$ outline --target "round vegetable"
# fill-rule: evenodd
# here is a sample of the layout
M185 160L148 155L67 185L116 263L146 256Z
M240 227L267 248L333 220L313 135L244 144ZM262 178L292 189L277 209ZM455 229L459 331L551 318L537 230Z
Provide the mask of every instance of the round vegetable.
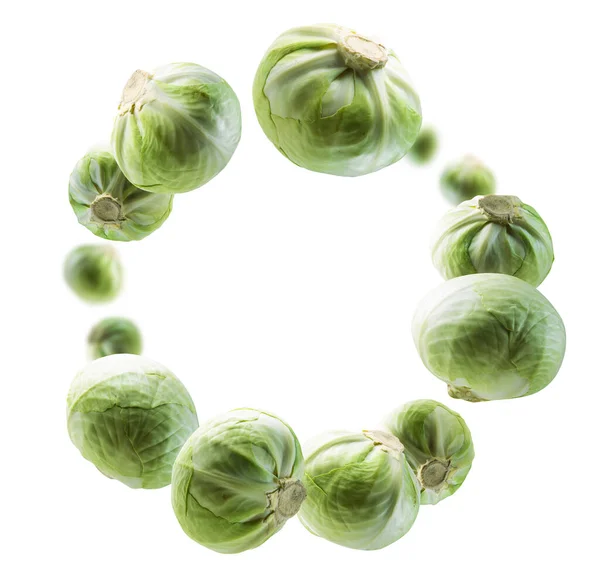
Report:
M421 130L415 142L412 147L408 152L408 157L414 162L418 164L427 164L435 155L438 148L438 139L435 130L431 127L424 127Z
M67 255L64 266L64 276L67 283L76 294L82 299L89 302L107 302L113 300L120 292L122 285L122 267L116 252L113 248L107 245L83 245L75 248Z
M470 401L482 401L515 398L533 394L547 386L557 374L563 359L566 341L564 325L559 315L545 297L531 285L513 276L498 274L475 274L452 279L430 292L421 302L414 316L412 330L415 344L424 364L433 374L447 383L450 396Z
M119 241L141 240L161 226L171 212L173 195L146 192L133 185L127 180L110 152L104 151L89 152L78 162L70 177L69 186L69 196L71 205L80 223L97 236L107 239Z
M68 412L68 429L70 438L85 458L92 462L106 476L116 479L133 488L160 488L170 483L172 466L179 449L198 425L195 407L189 394L177 377L162 365L137 355L119 354L98 359L86 366L74 379L67 398Z
M190 438L179 453L173 469L172 504L179 523L188 536L197 542L215 551L223 553L237 553L257 547L281 529L287 520L296 514L305 496L305 490L301 481L303 470L303 457L297 438L290 427L274 415L251 409L237 409L218 417L200 427Z
M476 196L493 194L495 190L496 186L494 175L483 163L473 156L465 156L460 160L447 167L442 174L440 181L442 192L445 197L451 204L456 205L467 200L469 200Z
M406 404L387 417L385 424L389 432L396 436L404 446L406 458L416 475L421 488L420 504L434 504L453 494L462 484L470 470L474 456L474 450L470 432L462 417L444 405L434 400L417 400Z
M534 209L514 196L486 195L464 202L447 212L436 229L432 254L434 264L445 279L476 273L502 273L520 278L537 287L549 273L554 258L552 240L544 221Z
M259 122L267 136L280 151L294 163L310 170L344 176L357 176L376 171L397 161L410 149L418 135L422 118L419 98L405 70L393 51L349 29L329 24L294 28L279 36L268 50L260 64L255 77L253 91L254 105Z
M299 518L309 531L334 543L356 549L371 550L383 548L401 538L411 527L418 513L420 491L413 472L405 458L402 445L397 438L388 433L380 431L364 431L360 433L339 432L327 434L314 441L306 460L305 483L307 490L307 498L299 511Z
M138 328L131 320L120 317L112 317L101 320L93 327L88 337L88 347L91 358L95 359L114 354L141 354L142 350L142 341L141 334Z
M137 70L125 86L112 133L112 142L117 162L130 182L143 190L165 194L186 192L204 185L224 168L235 151L241 135L241 114L238 99L231 87L219 76L206 68L190 63L175 63L158 68L153 73Z

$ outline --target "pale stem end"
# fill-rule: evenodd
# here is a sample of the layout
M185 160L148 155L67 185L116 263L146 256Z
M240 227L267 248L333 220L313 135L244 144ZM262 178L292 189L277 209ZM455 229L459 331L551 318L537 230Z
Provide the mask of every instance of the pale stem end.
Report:
M357 71L362 73L384 67L388 60L388 51L384 46L360 35L353 33L343 36L338 45L338 49L342 56L346 65Z
M123 90L121 101L119 108L121 112L127 112L147 93L148 89L147 85L149 80L152 78L151 74L141 70L136 70L126 84Z
M100 222L105 223L115 223L122 219L121 212L121 206L119 202L109 194L102 194L95 199L91 206L91 211L94 218Z
M417 477L420 483L423 488L437 491L441 489L444 485L448 476L450 463L449 461L444 461L433 459L428 461L419 468L417 473Z
M481 402L486 400L479 397L475 395L469 387L463 387L465 386L458 387L448 384L447 388L449 396L453 398L460 399L471 402Z
M379 430L364 430L363 433L366 437L372 440L376 446L380 446L382 450L392 454L399 458L404 450L404 446L397 437L387 432Z
M478 204L479 208L486 216L490 221L502 224L508 224L513 222L515 218L519 217L520 204L521 202L519 198L514 196L492 195L488 195L479 199Z
M275 520L279 522L285 521L294 516L299 510L307 494L304 486L300 480L291 478L281 479L278 489L268 495L270 506L274 508Z

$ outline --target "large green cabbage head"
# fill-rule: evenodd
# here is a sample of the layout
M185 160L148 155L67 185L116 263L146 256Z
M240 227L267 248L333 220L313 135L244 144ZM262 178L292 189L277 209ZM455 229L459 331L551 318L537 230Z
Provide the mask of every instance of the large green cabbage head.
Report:
M421 504L434 504L453 494L463 483L471 467L474 457L474 451L470 430L460 415L439 402L432 400L418 400L407 403L388 416L384 423L388 431L397 437L404 446L406 457L415 473L421 488Z
M190 63L175 63L157 68L153 73L137 70L125 86L112 132L112 143L117 162L130 182L146 191L168 194L190 191L206 183L224 168L235 151L241 135L241 114L238 99L231 87L219 76L206 68Z
M281 529L287 520L296 514L305 497L305 489L301 481L304 465L301 449L295 434L289 426L274 415L251 409L236 409L203 424L190 438L179 453L173 469L172 492L172 505L181 527L195 541L215 551L223 553L237 553L257 547Z
M395 436L381 431L364 431L360 433L340 432L330 433L318 438L310 445L306 460L305 482L307 497L299 512L300 520L309 531L334 543L356 549L373 550L382 548L396 541L409 531L418 514L420 491L413 472L408 463L403 452L403 446Z
M152 193L144 191L130 183L124 175L110 152L104 151L95 151L89 153L78 162L70 177L69 186L69 197L71 205L80 223L96 235L109 240L124 241L141 240L160 227L171 213L173 195Z
M172 465L182 445L198 425L195 407L189 394L177 377L162 365L137 355L116 354L93 361L77 374L71 385L67 400L68 431L72 441L84 457L93 463L104 475L118 480L132 488L160 488L170 483Z
M276 39L263 58L256 73L253 90L254 105L258 119L266 135L280 151L294 163L310 170L344 176L357 176L376 171L395 162L404 156L417 138L422 120L419 98L404 68L393 51L349 29L329 24L293 28Z
M563 359L566 342L565 329L561 318L552 305L536 288L516 277L500 274L474 274L451 279L432 291L421 301L414 316L412 330L415 344L424 364L433 374L447 383L449 394L453 397L473 401L480 401L515 398L533 394L545 388L557 374Z
M537 287L549 273L554 257L552 240L546 225L534 208L523 203L515 196L488 195L476 197L459 205L447 212L438 225L435 233L432 254L434 264L445 279L476 273L502 273L515 276Z

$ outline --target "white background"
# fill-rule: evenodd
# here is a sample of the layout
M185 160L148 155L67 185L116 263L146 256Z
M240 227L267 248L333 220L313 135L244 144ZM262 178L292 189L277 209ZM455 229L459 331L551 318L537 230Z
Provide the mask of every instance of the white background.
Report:
M2 345L2 494L0 523L6 536L0 568L6 581L310 581L442 581L446 582L592 580L596 571L598 508L598 236L599 188L598 37L592 2L331 1L267 2L104 2L32 2L3 8L2 57L2 305L0 341ZM92 323L109 314L135 318L144 333L146 355L167 365L193 394L201 420L234 407L266 408L287 420L303 441L324 430L373 428L390 409L414 398L435 398L460 411L472 429L477 454L471 474L456 495L436 506L423 506L414 527L403 539L382 551L362 552L339 547L306 532L296 518L259 549L234 556L219 555L194 543L181 531L171 510L169 489L141 492L104 478L70 443L65 424L65 399L72 376L86 363L85 338ZM480 157L496 171L500 193L515 194L537 209L549 225L555 242L556 263L541 289L564 317L568 336L567 356L557 379L541 393L521 400L475 404L452 400L419 361L410 334L411 315L420 296L442 281L430 262L428 246L432 227L446 208L437 186L442 165L469 151ZM93 308L79 301L62 282L63 257L75 244L102 242L78 224L67 200L67 179L75 163L94 143L108 139L122 87L135 68L149 69L173 61L195 61L217 72L233 86L243 106L243 136L229 167L201 190L176 196L172 215L160 230L141 243L117 244L126 270L126 289L114 304ZM263 135L252 110L251 85L257 64L273 39L291 26L331 21L377 36L400 56L420 93L425 120L439 128L443 145L434 164L418 169L405 160L373 175L350 179L312 173L287 162Z

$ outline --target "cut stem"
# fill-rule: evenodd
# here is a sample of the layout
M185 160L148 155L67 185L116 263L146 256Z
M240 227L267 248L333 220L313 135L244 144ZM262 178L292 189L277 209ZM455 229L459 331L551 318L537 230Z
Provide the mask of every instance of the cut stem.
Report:
M122 219L121 212L121 206L119 202L109 194L102 194L95 199L91 206L91 211L94 218L103 223L115 223Z
M358 72L364 73L376 69L384 67L388 60L388 51L384 46L358 34L351 32L342 37L338 45L338 49L346 64L353 69Z
M284 522L295 515L299 510L302 503L306 497L306 489L300 480L291 478L281 479L279 488L267 495L269 500L269 505L274 511L276 522Z
M479 397L475 395L469 387L463 387L465 386L458 387L448 384L447 388L449 396L453 398L460 399L471 402L481 402L486 400Z
M502 224L508 224L513 222L515 218L518 218L521 201L518 197L513 196L493 195L487 195L479 199L478 204L479 208L486 216L490 221Z
M364 430L363 433L366 437L372 440L376 446L380 446L382 450L393 455L399 459L401 455L404 451L404 447L397 437L390 433L378 430Z
M135 108L136 103L140 101L148 91L148 81L152 78L151 74L141 70L136 70L132 75L124 87L121 100L119 107L119 112L123 114Z
M444 461L433 459L428 461L419 468L417 473L417 477L422 487L428 489L439 491L445 484L448 474L450 463L449 461Z

